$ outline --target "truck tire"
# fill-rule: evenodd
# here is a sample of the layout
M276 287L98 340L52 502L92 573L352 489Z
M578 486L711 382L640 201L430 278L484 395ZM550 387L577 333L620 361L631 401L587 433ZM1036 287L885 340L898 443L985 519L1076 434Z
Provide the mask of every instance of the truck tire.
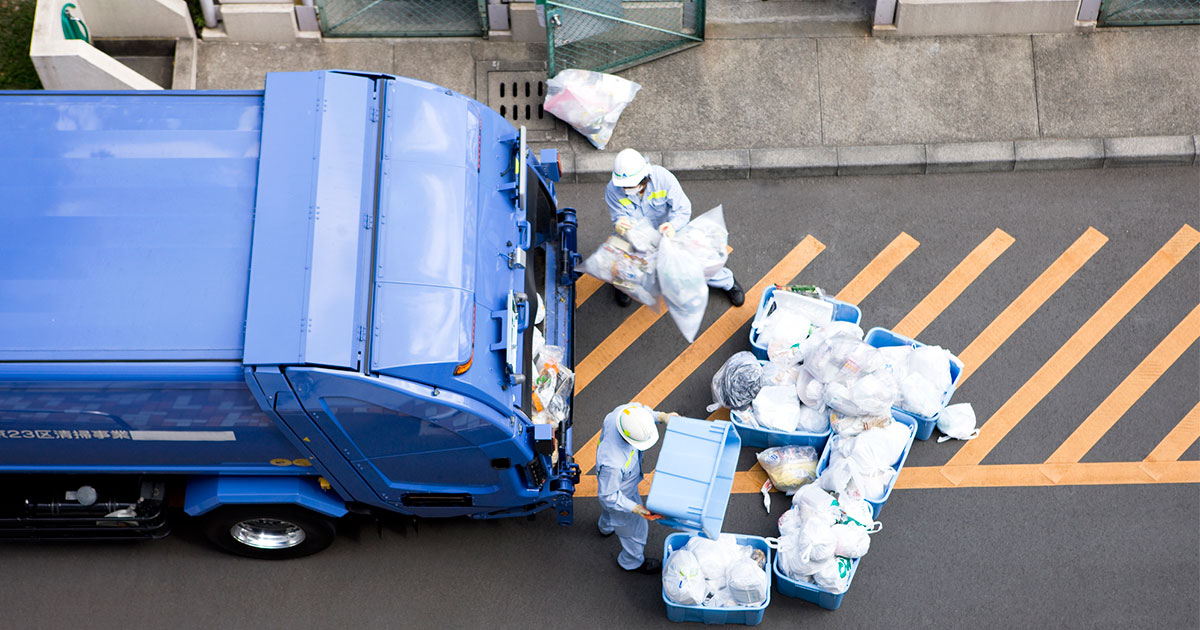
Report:
M335 526L329 518L295 505L227 505L214 510L203 517L203 531L210 541L227 552L258 559L290 559L311 555L324 549L332 543L335 535Z

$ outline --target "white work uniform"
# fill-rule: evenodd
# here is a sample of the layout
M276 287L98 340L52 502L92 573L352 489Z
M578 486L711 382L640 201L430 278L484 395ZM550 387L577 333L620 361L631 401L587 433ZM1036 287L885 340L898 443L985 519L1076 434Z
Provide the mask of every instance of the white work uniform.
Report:
M689 223L692 211L691 203L674 175L661 166L651 165L649 179L646 189L639 195L627 196L622 188L615 186L610 180L606 188L605 199L610 212L610 217L614 225L622 216L634 221L645 217L656 229L664 223L669 222L677 232ZM706 282L709 286L724 290L732 288L734 281L733 273L724 267Z
M643 477L642 466L642 452L637 450L622 437L617 426L617 420L621 411L627 407L645 407L637 402L617 407L605 417L596 454L596 462L598 481L598 498L602 508L597 527L604 535L615 531L623 548L617 559L621 567L628 570L636 569L644 563L644 549L648 534L648 521L633 512L634 507L641 504L638 487Z

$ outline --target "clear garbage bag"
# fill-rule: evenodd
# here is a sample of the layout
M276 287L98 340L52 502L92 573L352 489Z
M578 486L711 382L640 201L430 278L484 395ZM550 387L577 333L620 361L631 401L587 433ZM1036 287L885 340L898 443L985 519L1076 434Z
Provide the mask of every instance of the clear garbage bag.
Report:
M741 351L731 356L713 376L711 387L714 403L708 407L707 411L712 412L721 407L733 410L744 410L749 408L763 386L763 367L750 351Z
M659 243L657 260L659 285L668 310L680 331L690 344L694 340L701 324L707 307L709 292L702 264L699 259L689 247L690 241L677 237L663 237Z
M780 535L785 536L798 533L798 532L804 521L799 508L794 507L785 511L780 517L777 522ZM811 483L801 488L815 487Z
M584 272L608 283L612 284L635 300L649 307L657 309L660 293L656 265L657 251L639 252L628 242L613 234L596 251L577 267L576 271Z
M563 364L564 348L552 345L544 345L538 353L536 361L537 375L534 380L531 396L535 422L543 421L556 427L568 417L570 396L573 391L574 373Z
M891 374L885 370L878 371L847 378L841 376L825 385L822 399L826 406L835 411L850 416L884 416L889 414L897 399L899 390Z
M835 556L837 541L834 535L832 526L814 520L804 521L798 534L799 551L803 559L812 562L824 562Z
M734 536L730 534L722 534L717 540L713 540L697 536L690 539L684 549L694 554L703 575L710 583L712 590L727 588L726 573L729 566L738 559L749 555L749 548L738 545Z
M653 251L659 246L662 235L654 225L644 217L633 219L631 227L621 236L626 240L639 252L648 252Z
M818 409L804 405L800 407L799 420L796 430L809 433L824 433L830 431L830 425L827 409L823 407Z
M757 459L764 469L775 488L789 495L793 494L803 486L813 481L816 477L816 468L819 455L812 446L789 445L769 448L757 454Z
M800 345L800 353L806 363L811 363L814 352L826 341L838 337L849 338L856 341L862 341L864 337L864 332L857 324L841 321L835 321L813 332ZM827 382L832 375L828 378L822 379L823 382ZM818 372L812 372L816 376Z
M808 369L802 367L796 379L796 392L798 397L804 405L812 408L821 409L825 408L823 397L825 385L820 381L816 379Z
M841 520L840 500L835 498L816 484L810 484L802 487L793 495L793 508L798 512L802 522L814 521L829 527Z
M764 385L794 386L800 374L801 370L800 365L793 363L782 363L774 361L770 361L763 365L764 379Z
M662 579L664 592L669 600L680 605L691 606L700 605L706 600L708 593L708 588L707 584L695 555L685 549L680 549L671 552L663 569Z
M729 590L735 603L742 606L756 606L762 604L766 599L769 585L766 573L754 559L746 557L738 560L731 564L727 571L727 582Z
M728 234L723 216L723 206L719 205L697 217L693 218L687 225L678 231L675 237L679 243L697 259L703 267L705 278L711 278L724 267L728 257Z
M577 69L568 69L560 72L547 82L547 93L543 106L545 110L567 123L584 136L598 149L604 150L623 111L634 99L641 86L624 78L609 74Z
M976 416L971 403L959 403L948 406L942 410L937 422L937 429L945 435L938 438L939 443L950 439L969 440L978 436L979 431L976 427Z

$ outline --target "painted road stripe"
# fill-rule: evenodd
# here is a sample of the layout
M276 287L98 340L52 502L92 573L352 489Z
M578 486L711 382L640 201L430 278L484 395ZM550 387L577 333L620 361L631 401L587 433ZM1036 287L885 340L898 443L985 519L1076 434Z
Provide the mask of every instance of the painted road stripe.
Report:
M965 366L960 378L959 387L976 370L1031 316L1054 294L1107 242L1108 238L1090 226L1079 238L983 330L959 356Z
M1200 461L1167 461L1163 462L1113 462L1097 463L988 465L955 467L955 482L944 476L944 467L906 467L902 469L894 487L898 490L997 487L1043 487L1056 486L1200 483ZM767 477L761 469L736 473L732 492L736 494L757 494ZM576 490L576 497L596 497L595 476L586 476ZM640 491L645 495L649 489L649 478L641 484Z
M134 441L163 441L186 442L203 442L236 441L234 431L185 431L163 430L154 431L148 430L130 430L130 438Z
M737 308L730 307L670 364L631 400L639 402L651 407L656 407L684 380L736 331L753 317L756 312L754 308L766 287L780 281L786 282L797 276L826 246L809 234L761 279L753 287L746 291L745 305ZM595 462L595 452L600 434L598 430L585 444L576 451L575 459L582 472L590 471Z
M905 232L902 232L887 246L842 289L835 297L839 300L852 304L857 305L879 285L882 281L919 246L919 242Z
M1001 406L981 428L979 437L965 443L948 463L948 467L976 465L1074 368L1109 331L1200 242L1200 232L1185 224L1168 242L1145 263L1028 381Z
M647 330L663 316L667 309L660 303L660 312L656 312L643 304L612 333L581 361L576 366L575 394L577 395Z
M933 321L1009 247L1015 240L998 227L971 252L917 305L895 326L894 332L914 339Z
M1097 443L1200 336L1200 304L1177 325L1105 399L1047 459L1045 463L1071 463L1080 461Z
M1154 449L1146 458L1146 462L1172 462L1178 460L1188 448L1200 438L1200 401L1190 411Z
M575 283L576 295L575 306L578 307L588 300L591 296L606 283L590 275L584 274L577 279Z

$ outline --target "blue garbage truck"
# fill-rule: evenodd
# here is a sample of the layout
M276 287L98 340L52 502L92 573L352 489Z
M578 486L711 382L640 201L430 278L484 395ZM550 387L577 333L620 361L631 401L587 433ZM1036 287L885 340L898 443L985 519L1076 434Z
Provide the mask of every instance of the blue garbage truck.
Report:
M350 514L493 519L553 511L560 524L570 524L579 468L572 460L570 415L558 424L534 423L531 402L534 330L572 361L574 266L578 260L575 210L557 207L555 187L561 172L555 151L532 152L521 130L481 103L436 85L386 74L323 71L268 74L262 91L132 92L0 92L0 538L159 538L169 531L168 511L184 510L216 545L228 551L258 558L290 558L315 553L334 541L336 520Z

